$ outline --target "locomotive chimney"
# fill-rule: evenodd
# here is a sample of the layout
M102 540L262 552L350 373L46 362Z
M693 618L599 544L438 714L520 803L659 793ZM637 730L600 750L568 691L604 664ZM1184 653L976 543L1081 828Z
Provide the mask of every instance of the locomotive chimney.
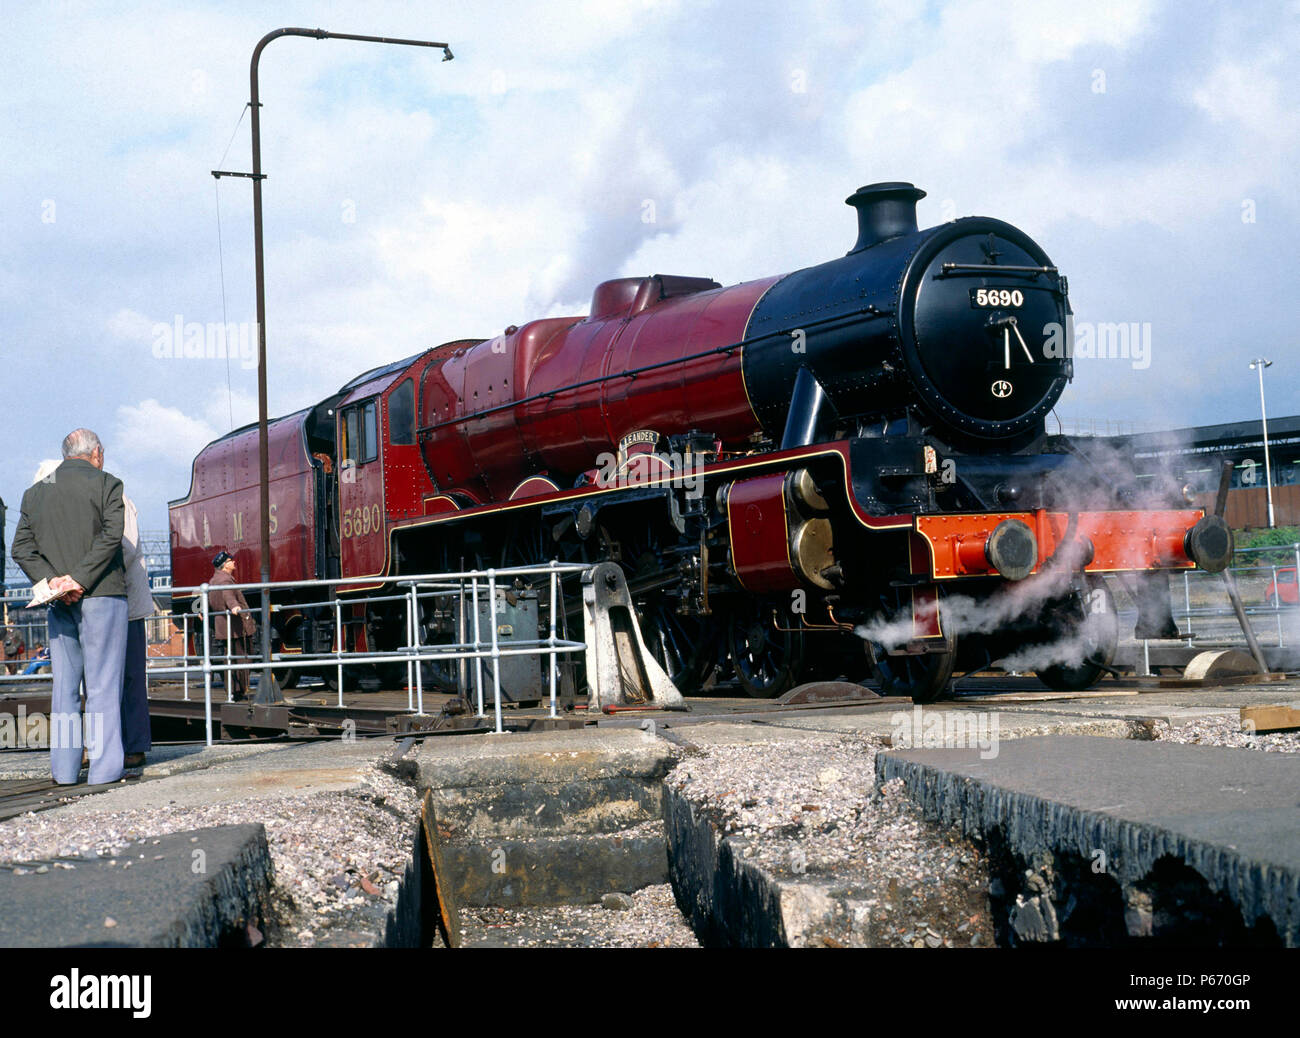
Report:
M845 201L857 209L859 232L857 241L848 255L854 254L887 239L917 231L916 202L927 194L908 182L883 182L862 187Z

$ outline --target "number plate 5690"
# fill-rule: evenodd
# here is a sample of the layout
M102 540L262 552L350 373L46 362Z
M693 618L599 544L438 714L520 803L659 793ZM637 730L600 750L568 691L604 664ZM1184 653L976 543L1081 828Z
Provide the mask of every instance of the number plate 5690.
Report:
M1022 291L1018 289L992 288L977 288L971 290L972 305L976 307L993 308L1018 308L1024 306L1024 296Z

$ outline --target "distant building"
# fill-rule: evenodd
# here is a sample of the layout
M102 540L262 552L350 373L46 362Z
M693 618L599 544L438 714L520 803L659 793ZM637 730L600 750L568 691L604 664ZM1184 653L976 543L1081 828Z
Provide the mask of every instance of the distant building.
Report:
M1108 437L1105 442L1130 454L1137 475L1147 475L1167 471L1179 476L1198 495L1197 506L1212 510L1218 487L1223 460L1233 461L1233 475L1225 519L1236 530L1268 527L1266 472L1261 421L1255 420ZM1276 526L1300 525L1300 415L1268 419L1268 440Z

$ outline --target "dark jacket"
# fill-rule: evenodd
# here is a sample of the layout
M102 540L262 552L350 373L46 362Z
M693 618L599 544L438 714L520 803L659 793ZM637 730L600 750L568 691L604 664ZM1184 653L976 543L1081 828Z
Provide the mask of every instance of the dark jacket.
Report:
M12 545L12 556L33 582L68 574L84 588L86 596L126 596L126 584L121 545L124 528L123 484L118 478L82 459L65 459L49 480L36 483L23 494L20 523Z
M225 571L217 569L210 580L209 605L210 613L227 612L237 604L244 612L237 617L229 618L224 615L214 616L214 639L221 641L227 640L229 627L227 623L228 619L233 619L233 637L240 640L247 634L251 634L255 624L242 590L224 588L219 585L231 585L236 583L234 577Z

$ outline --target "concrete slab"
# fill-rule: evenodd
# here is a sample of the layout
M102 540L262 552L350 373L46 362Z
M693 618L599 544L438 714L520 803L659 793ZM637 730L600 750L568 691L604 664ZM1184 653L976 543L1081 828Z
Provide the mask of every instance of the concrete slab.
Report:
M414 794L375 768L376 761L394 753L391 738L221 748L199 756L204 766L143 782L122 783L56 808L0 822L0 863L52 854L83 855L137 838L161 839L172 833L216 826L252 824L264 829L277 874L267 941L280 944L382 944L400 891L415 819ZM94 878L79 865L66 875L77 878L94 904Z
M195 761L192 768L183 767L160 782L121 783L98 795L81 798L58 811L86 815L163 806L197 806L242 799L252 794L267 796L283 793L300 796L354 788L376 760L392 752L392 741L384 739L300 744L283 743L259 747L257 753L215 753L207 761Z
M140 772L145 777L152 778L199 770L219 764L286 748L286 743L266 743L262 744L232 743L217 744L210 748L200 744L160 746L148 752L145 766ZM50 776L50 760L48 749L0 753L0 780L45 778Z
M462 908L490 906L509 907L590 904L608 892L632 892L668 881L668 859L662 825L647 825L616 835L571 835L495 841L444 841L441 848L445 868L456 884L456 900Z
M12 909L0 915L0 947L191 947L248 946L248 924L260 927L273 877L265 831L261 825L237 825L183 832L130 844L116 857L20 863L0 868L0 901Z
M462 906L529 906L591 903L610 891L629 892L664 883L667 877L667 857L663 829L663 779L682 752L678 747L636 727L553 731L511 735L431 738L401 758L388 761L384 766L426 794L437 821L444 871L440 882L449 883Z
M595 780L630 774L662 776L671 764L672 751L652 735L638 729L585 729L545 732L429 738L405 757L414 767L413 777L418 788L453 788L528 782Z
M1160 742L1121 741L1069 736L1048 736L1008 740L1000 745L996 757L984 760L980 749L920 749L882 753L876 761L879 781L900 778L928 817L985 836L996 830L1012 852L1027 861L1046 854L1077 862L1104 861L1104 872L1128 892L1146 880L1163 858L1189 866L1215 891L1235 902L1247 927L1269 917L1285 945L1300 946L1300 756Z
M1293 682L1287 684L1154 691L1123 697L1093 697L1033 703L1014 702L1015 697L984 696L976 703L957 699L949 705L965 709L995 709L1005 714L1026 713L1081 717L1152 718L1176 726L1199 718L1235 714L1242 706L1270 704L1300 704L1300 691Z
M392 771L421 792L430 791L440 825L457 838L525 837L541 833L610 833L662 817L662 780L677 758L678 749L640 729L572 730L498 736L445 737L430 739L390 766Z
M1205 690L1186 689L1147 693L1121 699L1103 699L1089 698L1028 704L1002 701L992 695L977 702L956 701L949 706L964 710L996 710L1003 726L1007 727L1010 718L1031 715L1060 722L1060 727L1037 734L1091 734L1086 730L1069 728L1069 722L1099 721L1119 721L1131 724L1134 738L1148 738L1165 726L1175 729L1209 720L1218 721L1230 728L1236 728L1242 707L1254 705L1288 705L1300 707L1300 698L1293 690L1267 686L1252 686L1238 689L1224 688Z
M703 748L723 746L756 745L775 742L818 741L818 732L840 730L833 727L821 728L813 718L798 724L785 724L774 719L760 723L740 722L715 722L668 728L668 732L684 741L685 745ZM880 715L873 715L874 719L862 718L860 723L862 730L874 730L873 725L882 723ZM821 718L828 725L833 725L842 719ZM851 725L851 730L860 730Z

